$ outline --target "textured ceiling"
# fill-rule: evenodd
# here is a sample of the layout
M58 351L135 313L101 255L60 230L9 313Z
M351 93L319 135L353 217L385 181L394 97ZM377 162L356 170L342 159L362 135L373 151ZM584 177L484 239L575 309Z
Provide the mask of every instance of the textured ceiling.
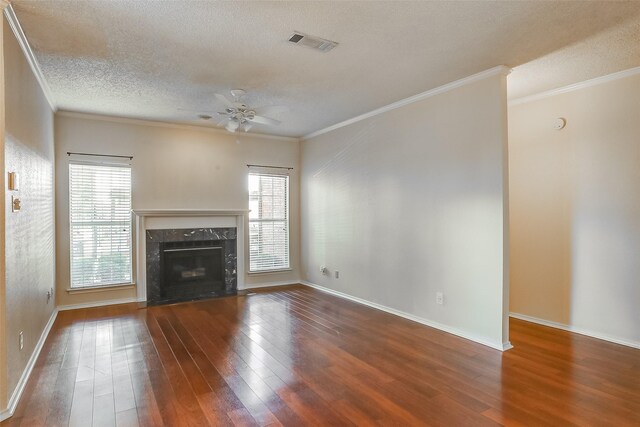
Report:
M532 61L515 68L510 75L508 87L510 100L565 86L620 71L640 66L640 20L636 14L635 19L631 19L587 38L559 49ZM636 7L640 10L640 2L636 2Z
M315 2L109 1L13 0L14 7L60 109L155 120L203 124L195 115L222 109L213 96L238 87L249 91L245 101L252 106L285 105L291 110L273 116L284 122L278 127L255 126L255 132L292 136L301 136L393 102L498 65L517 67L509 80L512 98L640 65L640 2L428 2L414 1L364 2ZM341 44L329 53L322 53L286 42L293 29L337 41Z

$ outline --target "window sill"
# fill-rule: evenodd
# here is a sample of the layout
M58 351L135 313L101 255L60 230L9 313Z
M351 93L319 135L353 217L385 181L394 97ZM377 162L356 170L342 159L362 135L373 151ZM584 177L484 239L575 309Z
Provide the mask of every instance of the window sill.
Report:
M266 274L281 273L290 272L294 270L291 268L287 268L285 269L270 270L256 271L247 271L248 276L249 275L259 275Z
M128 289L135 288L136 284L134 283L123 283L125 284L104 285L88 287L74 288L67 288L66 291L70 294L82 294L87 293L106 292L110 291Z

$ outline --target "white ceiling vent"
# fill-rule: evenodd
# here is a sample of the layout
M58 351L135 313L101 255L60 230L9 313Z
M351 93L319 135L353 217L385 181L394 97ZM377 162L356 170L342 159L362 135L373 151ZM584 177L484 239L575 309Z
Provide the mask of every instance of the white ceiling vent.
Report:
M323 52L327 52L331 50L339 44L333 41L328 40L313 36L307 35L299 32L295 32L290 36L289 41L296 44L312 48Z

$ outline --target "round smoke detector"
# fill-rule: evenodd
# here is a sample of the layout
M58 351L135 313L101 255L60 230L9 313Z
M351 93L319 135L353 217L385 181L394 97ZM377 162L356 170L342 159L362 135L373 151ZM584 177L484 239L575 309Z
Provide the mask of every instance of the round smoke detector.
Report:
M558 130L562 130L566 125L566 119L561 117L554 120L554 129Z

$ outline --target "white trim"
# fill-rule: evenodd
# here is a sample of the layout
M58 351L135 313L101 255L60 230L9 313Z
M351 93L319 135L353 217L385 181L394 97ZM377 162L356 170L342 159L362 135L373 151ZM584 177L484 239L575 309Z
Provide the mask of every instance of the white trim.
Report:
M282 286L295 285L301 284L301 280L295 280L291 281L268 282L261 283L251 284L246 284L244 289L242 290L248 290L261 288L274 287Z
M606 83L620 79L640 74L640 67L633 68L614 73L580 82L566 86L546 91L536 94L522 97L514 99L508 102L509 107L538 100L581 89Z
M266 274L270 274L285 273L293 271L293 267L288 267L290 268L285 268L270 270L251 271L247 270L246 273L250 276L257 276Z
M70 294L82 294L89 293L106 292L118 290L129 289L134 289L137 285L134 283L125 283L121 284L108 285L92 286L80 287L72 288L67 288L66 292Z
M74 304L62 305L58 306L58 311L64 311L78 309L99 307L112 305L123 304L138 302L137 297L128 297L130 298L112 299L111 300L95 301L91 302Z
M131 211L138 216L168 217L185 216L191 217L202 216L245 216L249 211L248 209L218 209L214 210L202 209L145 209L135 209Z
M10 398L8 404L7 409L0 411L0 422L12 416L14 413L21 397L38 358L44 345L57 316L58 309L54 309L30 357L17 385Z
M506 75L510 73L511 69L505 66L501 65L461 79L440 86L418 94L387 105L377 109L313 132L303 136L300 140L307 140L323 134L384 113L425 99L480 80L496 75Z
M298 142L299 138L248 132L229 132L224 129L215 127L181 123L166 121L159 121L147 119L140 119L109 115L88 113L66 110L59 110L56 114L63 117L79 118L81 119L101 121L147 126L151 126L185 130L194 131L204 131L217 134L229 136L234 136L240 138L244 136L283 141L290 142Z
M423 318L373 302L331 289L303 280L300 283L323 292L327 293L364 305L425 325L472 341L492 348L501 351L505 351L513 348L510 342L500 343L489 341L484 338L469 333L465 331Z
M636 341L631 341L615 337L609 335L564 324L518 313L511 312L509 317L553 328L559 329L593 338L602 340L634 348L640 349L640 342Z
M46 81L43 73L35 55L32 50L20 24L11 3L4 10L4 14L25 56L26 61L29 63L31 69L43 92L53 112L57 112L57 107L49 85Z

